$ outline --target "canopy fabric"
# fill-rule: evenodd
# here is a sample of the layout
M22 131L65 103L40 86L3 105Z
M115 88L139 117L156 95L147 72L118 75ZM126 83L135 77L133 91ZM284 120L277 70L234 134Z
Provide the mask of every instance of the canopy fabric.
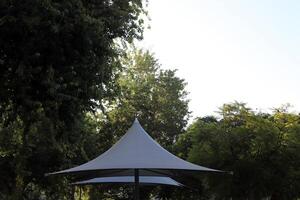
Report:
M99 184L116 183L120 183L133 184L135 181L135 177L133 176L122 176L118 177L107 177L95 178L83 181L76 182L71 185L90 185ZM150 176L140 176L139 179L139 183L142 185L151 185L155 184L166 185L176 186L180 187L183 186L183 185L176 181L168 177Z
M115 144L111 148L101 155L94 159L86 163L79 166L58 172L50 173L50 175L57 174L62 174L92 172L94 176L96 172L100 172L104 170L118 170L121 172L123 169L123 176L131 176L133 172L129 172L131 169L152 170L162 171L171 170L191 170L196 171L217 172L221 172L221 171L197 165L186 161L172 154L162 147L155 141L149 136L139 123L137 119L135 119L134 123L123 137ZM156 175L154 171L154 177ZM128 173L126 175L126 170ZM143 175L142 173L139 175Z

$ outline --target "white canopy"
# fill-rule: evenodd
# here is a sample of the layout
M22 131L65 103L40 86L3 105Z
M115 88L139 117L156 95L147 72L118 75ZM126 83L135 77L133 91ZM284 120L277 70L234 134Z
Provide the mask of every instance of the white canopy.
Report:
M155 141L151 138L141 126L137 119L135 119L134 123L123 137L106 152L94 159L86 163L76 167L61 171L52 173L50 174L76 174L93 172L93 177L95 177L95 172L100 172L96 175L99 177L102 176L100 173L106 170L109 171L110 175L118 172L123 176L133 176L132 169L140 169L140 175L153 176L160 174L167 171L178 170L216 172L221 172L221 171L197 165L183 160L172 154L162 147Z
M110 177L94 178L89 180L81 181L73 183L73 185L89 185L96 184L115 183L119 183L134 184L135 182L135 177L133 176L121 176L119 177ZM183 186L183 185L176 181L168 177L148 176L140 176L139 179L139 183L142 185L149 185L156 184L165 185L178 186Z

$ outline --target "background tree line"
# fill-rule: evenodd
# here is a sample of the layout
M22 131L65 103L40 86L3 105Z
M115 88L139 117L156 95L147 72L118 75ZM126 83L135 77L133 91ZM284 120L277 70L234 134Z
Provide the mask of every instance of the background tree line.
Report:
M65 1L43 0L20 1L14 0L2 0L0 4L0 193L0 199L71 199L73 192L68 184L73 180L60 177L44 177L45 173L67 168L81 164L101 154L124 134L137 114L141 123L148 133L167 149L183 158L201 165L233 172L233 176L214 176L200 175L196 181L188 180L186 185L193 185L193 189L185 188L152 187L142 188L143 198L182 199L300 199L300 115L290 112L285 107L277 109L272 113L255 112L242 103L225 104L220 109L218 116L199 117L188 125L190 115L185 81L176 76L176 71L162 69L157 59L150 52L134 48L125 48L119 44L142 38L143 26L142 14L146 13L142 0L108 0L94 1L72 0ZM85 187L84 198L95 199L131 199L132 187L101 187Z
M231 104L226 104L221 107L219 111L220 117L209 116L198 118L189 126L186 132L182 134L176 145L178 148L179 155L193 162L233 172L232 177L226 177L222 178L215 176L211 176L203 177L201 184L203 192L208 199L269 199L273 200L282 199L299 199L300 183L300 121L300 115L295 113L289 112L286 106L276 109L271 113L255 112L243 103L235 102Z

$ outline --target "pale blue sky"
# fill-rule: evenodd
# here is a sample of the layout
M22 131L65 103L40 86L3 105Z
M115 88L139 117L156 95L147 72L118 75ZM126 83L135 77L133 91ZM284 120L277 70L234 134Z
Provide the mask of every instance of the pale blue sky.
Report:
M187 89L189 91L190 107L194 117L213 114L224 103L232 102L235 100L245 102L254 109L266 111L271 108L287 103L294 105L293 110L300 111L300 95L299 91L300 81L300 55L298 50L300 43L300 1L296 0L193 0L149 0L149 12L151 29L145 31L145 39L139 44L155 53L163 68L170 69L178 69L178 75L186 80L188 84Z

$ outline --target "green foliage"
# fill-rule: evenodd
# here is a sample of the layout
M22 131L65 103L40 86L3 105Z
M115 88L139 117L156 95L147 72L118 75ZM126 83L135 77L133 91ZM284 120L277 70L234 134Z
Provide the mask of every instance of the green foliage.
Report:
M171 150L179 135L183 133L189 116L187 94L185 87L186 83L181 79L176 76L176 71L160 69L160 66L152 54L147 51L133 49L126 54L128 55L122 58L122 63L123 69L116 82L118 86L119 94L114 100L107 103L105 116L99 124L99 128L102 135L109 139L109 140L101 140L102 144L108 148L124 134L132 123L136 115L146 131L150 134L161 144L165 147ZM152 188L143 188L144 199L146 200ZM130 196L131 192L130 188L125 188L121 195ZM90 191L91 196L95 196L95 191ZM110 198L112 194L106 194L106 198ZM119 189L113 191L117 194ZM110 143L103 144L107 141Z
M220 111L221 119L210 118L198 118L188 129L187 133L183 136L185 140L193 145L188 153L190 161L206 166L234 172L232 177L223 177L211 176L203 181L207 186L206 193L218 199L261 199L265 198L278 199L296 199L300 197L299 171L300 167L299 151L300 145L300 116L280 109L271 114L259 113L254 112L243 104L237 103L222 106Z
M0 195L0 199L71 199L73 195L68 179L54 177L44 178L45 173L81 164L95 157L110 147L127 129L136 115L146 130L161 144L181 157L205 166L234 172L233 176L202 176L202 181L187 180L193 185L199 190L181 190L142 188L142 198L157 197L163 199L259 199L268 198L273 200L300 199L300 115L288 112L287 106L277 109L271 114L255 112L242 103L225 104L220 110L220 118L210 117L199 118L185 130L189 116L187 95L185 81L177 77L175 70L163 70L153 55L147 51L132 49L124 56L124 52L117 44L142 38L143 22L140 16L145 13L141 0L103 0L99 1L69 0L64 1L48 0L0 0ZM132 197L132 187L102 188L105 193L93 188L86 188L84 196L93 199L102 198L127 199Z
M39 199L43 197L61 199L65 195L58 194L70 192L59 186L68 182L56 180L57 184L50 184L44 177L44 173L68 167L85 161L90 155L94 154L93 150L85 151L86 142L95 141L97 131L87 133L90 129L86 123L85 113L101 108L103 99L110 98L114 89L114 80L117 70L120 66L118 59L121 52L115 42L116 39L123 41L130 41L135 38L141 38L143 29L140 16L143 12L142 0L110 0L94 1L72 0L63 1L47 0L1 0L0 5L0 73L0 124L0 198L27 199ZM71 196L65 196L68 200Z
M122 135L127 129L134 119L136 115L147 131L161 144L166 147L171 148L174 143L177 139L179 134L183 133L185 127L189 116L188 105L188 101L186 98L187 93L185 89L186 84L183 79L177 78L175 70L162 70L153 55L147 51L137 50L134 49L128 53L126 57L122 59L123 67L123 71L117 81L119 86L120 94L109 106L107 114L110 125L114 129L110 131L118 136Z

